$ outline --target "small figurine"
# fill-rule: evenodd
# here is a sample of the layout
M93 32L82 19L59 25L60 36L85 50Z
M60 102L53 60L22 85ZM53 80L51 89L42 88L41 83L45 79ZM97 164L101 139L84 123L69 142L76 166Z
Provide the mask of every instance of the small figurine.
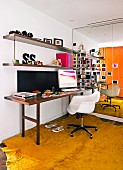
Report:
M56 60L57 59L53 60L53 64L61 66L61 64L62 64L60 59Z

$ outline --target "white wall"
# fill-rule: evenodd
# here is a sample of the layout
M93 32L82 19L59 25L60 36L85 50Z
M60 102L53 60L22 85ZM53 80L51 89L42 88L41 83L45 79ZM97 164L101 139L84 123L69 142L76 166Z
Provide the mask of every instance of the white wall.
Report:
M44 68L14 67L8 67L2 66L3 63L8 62L12 62L14 50L13 49L13 41L8 41L10 40L3 39L3 35L8 34L10 30L18 30L22 31L25 30L33 33L34 37L41 38L62 38L64 41L64 46L72 49L72 30L68 27L64 25L52 18L45 15L21 2L18 0L10 0L12 1L4 0L0 0L0 40L0 141L20 133L20 104L12 102L4 99L4 97L12 94L16 92L17 86L17 70L53 70L55 69L48 68L42 69ZM55 57L55 54L57 51L52 50L21 43L17 42L16 45L16 59L22 59L22 55L24 52L36 54L36 59L41 61L45 64L50 64ZM61 116L66 113L66 109L68 98L63 98L65 99L60 99L41 104L41 124L51 120ZM30 116L35 117L35 106L26 106L26 109ZM26 121L26 129L30 128L36 124Z
M78 50L78 48L81 42L83 44L86 51L86 53L90 53L88 52L92 49L97 49L98 51L98 46L99 46L97 42L87 37L82 34L81 35L78 31L74 30L73 31L73 35L72 33L73 41L75 44L76 42L76 47L74 47L74 50Z

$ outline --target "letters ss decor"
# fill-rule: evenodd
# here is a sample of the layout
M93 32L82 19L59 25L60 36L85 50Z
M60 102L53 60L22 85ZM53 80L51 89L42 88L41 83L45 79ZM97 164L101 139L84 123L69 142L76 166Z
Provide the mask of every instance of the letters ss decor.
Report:
M32 54L25 53L21 56L23 57L22 64L32 64L32 62L35 62L36 55Z

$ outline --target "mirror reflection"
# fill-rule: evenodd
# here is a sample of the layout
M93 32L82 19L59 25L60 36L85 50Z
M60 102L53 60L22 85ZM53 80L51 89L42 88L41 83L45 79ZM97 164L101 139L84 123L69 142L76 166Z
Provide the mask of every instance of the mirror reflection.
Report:
M114 84L118 85L121 87L119 96L123 98L123 44L123 18L119 18L119 19L112 20L89 24L87 26L73 29L73 48L76 52L75 57L75 67L79 67L81 68L78 72L78 85L81 87L88 88L93 87L97 87L99 86L99 82L104 82L109 85L109 87L113 85ZM90 74L90 78L95 76L94 80L90 79L89 81L85 78L87 74ZM87 62L90 63L87 68Z

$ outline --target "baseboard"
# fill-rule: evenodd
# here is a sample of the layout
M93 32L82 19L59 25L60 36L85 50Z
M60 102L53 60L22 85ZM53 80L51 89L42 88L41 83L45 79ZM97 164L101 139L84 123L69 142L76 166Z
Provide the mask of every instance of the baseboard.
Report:
M123 118L119 118L114 116L110 116L102 114L96 113L92 113L89 115L93 115L100 118L111 120L118 122L123 123Z
M60 119L62 119L68 116L68 113L65 113L57 115L47 118L46 120L42 120L41 124L43 124L53 121Z

